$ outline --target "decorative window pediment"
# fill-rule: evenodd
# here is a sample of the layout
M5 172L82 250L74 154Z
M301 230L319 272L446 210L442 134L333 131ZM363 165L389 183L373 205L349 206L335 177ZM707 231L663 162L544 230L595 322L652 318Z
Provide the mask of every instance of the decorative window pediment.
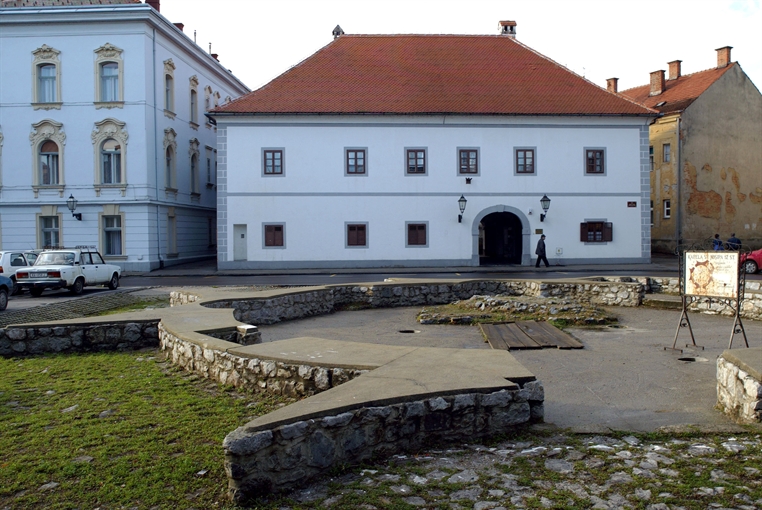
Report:
M123 50L109 43L108 42L94 51L95 55L95 103L97 109L104 108L122 108L124 103L124 71L122 54Z
M32 84L33 88L32 95L33 100L32 103L35 110L44 109L42 110L60 109L62 104L61 99L61 72L60 51L44 44L40 47L32 52L33 57L32 72Z

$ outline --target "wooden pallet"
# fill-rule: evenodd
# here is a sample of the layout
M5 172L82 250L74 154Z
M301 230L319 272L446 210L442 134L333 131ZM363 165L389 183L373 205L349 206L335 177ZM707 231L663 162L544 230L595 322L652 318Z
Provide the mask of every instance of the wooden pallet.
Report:
M539 322L531 321L519 321L510 323L492 324L480 324L481 331L493 349L506 350L551 348L568 349L578 349L583 348L583 344L561 330L546 322Z

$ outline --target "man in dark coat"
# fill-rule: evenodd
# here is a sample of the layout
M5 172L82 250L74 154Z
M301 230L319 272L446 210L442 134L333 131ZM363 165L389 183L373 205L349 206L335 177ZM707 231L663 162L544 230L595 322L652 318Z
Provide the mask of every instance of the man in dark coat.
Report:
M727 245L729 250L738 250L741 248L741 244L742 244L740 239L736 237L735 233L731 233L731 237L727 240Z
M544 261L545 267L550 267L547 258L546 259L545 235L543 234L538 242L536 247L535 254L538 256L535 268L539 268L540 261Z

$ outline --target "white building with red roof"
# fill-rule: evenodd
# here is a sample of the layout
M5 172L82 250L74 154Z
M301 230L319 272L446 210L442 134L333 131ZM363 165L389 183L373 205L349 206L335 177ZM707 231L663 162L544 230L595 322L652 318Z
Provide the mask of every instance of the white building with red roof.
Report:
M54 245L96 245L107 260L131 271L144 271L181 262L213 258L216 253L216 127L203 114L229 98L248 92L248 88L217 60L159 12L159 0L144 3L134 0L0 0L0 249L31 249ZM69 198L76 209L71 214L66 204Z
M515 22L501 22L501 35L347 35L337 26L334 41L266 85L213 111L219 134L218 265L221 269L258 268L404 267L532 264L536 242L544 232L551 263L630 263L650 261L648 158L648 125L657 112L601 88L515 40ZM544 213L541 198L550 198L550 209Z

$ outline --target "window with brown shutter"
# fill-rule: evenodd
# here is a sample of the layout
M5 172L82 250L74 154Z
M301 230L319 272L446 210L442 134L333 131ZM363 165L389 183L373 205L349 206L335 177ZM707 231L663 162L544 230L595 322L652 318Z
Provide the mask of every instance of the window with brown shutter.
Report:
M613 240L613 226L611 222L596 222L584 222L580 224L580 241L587 243L598 243L609 242Z
M427 246L427 223L407 223L407 246Z
M363 247L367 246L367 228L366 224L347 224L347 246L358 247Z
M281 224L277 224L273 225L264 225L265 233L265 247L284 247L284 238L283 234L284 230L284 226Z

